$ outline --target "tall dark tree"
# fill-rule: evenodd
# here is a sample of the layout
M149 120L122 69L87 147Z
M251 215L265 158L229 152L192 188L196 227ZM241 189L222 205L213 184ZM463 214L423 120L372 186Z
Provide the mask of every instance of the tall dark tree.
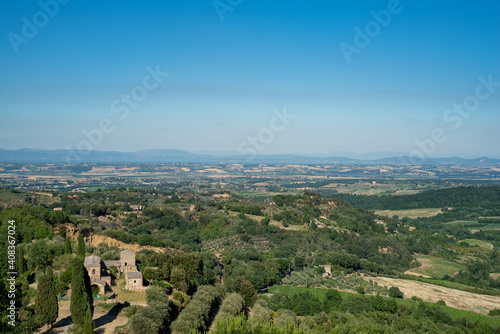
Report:
M257 293L254 287L251 282L247 280L240 276L233 281L232 287L233 291L239 293L243 298L245 302L245 305L252 306L253 304L257 299Z
M93 321L90 309L87 309L87 311L85 317L85 321L83 329L83 333L86 334L92 334L94 333L95 325L94 321Z
M84 240L82 235L80 234L78 237L78 242L77 255L83 257L85 257L85 245Z
M42 323L48 325L50 328L56 322L58 315L58 305L57 296L53 274L52 268L48 266L47 272L40 276L38 283L37 290L37 294L35 304L35 313L40 319Z
M71 288L72 289L70 309L72 318L74 323L81 327L84 327L87 310L90 310L91 316L93 313L93 300L89 275L84 266L84 261L82 257L76 257L73 261Z
M69 237L66 237L65 242L65 254L70 254L72 253L71 242Z
M17 245L17 250L16 254L17 258L16 258L18 274L21 275L26 271L26 262L24 257L25 255L25 251L24 246L20 245L18 247Z

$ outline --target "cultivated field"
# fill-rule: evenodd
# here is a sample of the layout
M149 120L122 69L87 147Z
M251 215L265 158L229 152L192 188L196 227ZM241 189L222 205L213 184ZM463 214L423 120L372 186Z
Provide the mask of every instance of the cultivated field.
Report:
M375 281L380 285L388 287L397 286L404 294L405 298L411 298L413 295L425 301L434 302L441 300L445 301L446 305L454 308L485 314L487 314L491 309L498 308L500 304L500 296L492 296L472 293L458 290L415 281L382 277L376 278L369 278Z
M495 246L491 243L485 241L474 239L466 239L461 241L468 243L471 246L475 246L492 250L494 247Z
M401 218L404 217L412 218L413 219L423 217L429 217L434 216L440 213L441 213L441 208L425 208L423 209L398 210L383 210L375 211L376 214L383 216L391 217L395 215L396 215Z
M431 278L435 277L440 278L445 275L453 275L459 271L467 268L462 265L448 261L444 259L432 256L425 255L421 255L416 257L417 261L423 265L409 270L405 272L407 274L424 277Z

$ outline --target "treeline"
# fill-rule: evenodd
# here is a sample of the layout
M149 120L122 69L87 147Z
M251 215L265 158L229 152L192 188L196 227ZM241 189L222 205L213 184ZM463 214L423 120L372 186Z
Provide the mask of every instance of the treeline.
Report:
M210 315L214 307L218 305L224 294L222 287L208 286L201 286L193 296L192 299L186 307L179 315L177 319L172 324L171 329L174 334L189 333L193 330L206 331Z
M335 194L335 197L348 203L353 206L371 210L397 210L427 208L462 207L500 208L500 186L480 186L476 187L472 186L465 187L458 187L424 191L420 193L411 195L383 195L379 196L369 195Z
M229 318L237 316L240 312L244 311L245 306L245 302L243 298L240 294L236 293L227 294L222 303L216 318L216 320Z
M229 205L229 204L225 206L228 210L235 211L241 213L255 215L260 216L264 216L264 214L259 206L255 205Z
M216 257L210 253L175 253L177 254L163 253L160 254L149 251L142 251L138 257L140 261L139 268L143 273L145 279L152 281L168 281L175 287L184 292L193 291L198 286L205 284L214 284L216 276L221 274L221 270L217 263Z
M176 313L173 309L173 304L169 299L168 295L164 293L164 290L159 287L154 286L146 290L146 300L148 304L147 306L139 309L130 320L131 325L130 326L134 334L168 333L170 324Z

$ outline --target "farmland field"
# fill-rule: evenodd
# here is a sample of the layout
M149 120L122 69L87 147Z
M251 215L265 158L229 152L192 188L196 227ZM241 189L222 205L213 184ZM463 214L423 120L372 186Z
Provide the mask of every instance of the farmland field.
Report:
M493 249L494 248L493 244L485 241L474 239L464 239L466 240L462 240L462 241L467 243L472 246L477 246L483 248L489 249Z
M371 183L365 182L361 184L359 183L349 184L335 183L331 183L322 187L323 189L333 188L339 193L353 194L360 195L378 195L382 194L401 195L405 195L419 193L424 189L416 189L416 185L412 184L400 183L395 184Z
M460 220L456 220L458 221L453 221L445 223L443 224L450 225L462 225L460 226L467 225L477 225L479 224L477 220L472 221Z
M408 280L383 277L379 277L374 279L379 285L388 287L395 286L399 288L404 294L406 298L409 298L415 296L422 299L427 302L435 302L442 300L446 302L446 305L459 309L485 314L487 314L489 310L496 308L500 305L500 296L494 296L478 294L449 288L426 283Z
M466 267L462 265L448 261L444 259L432 256L425 255L421 255L416 257L418 262L422 263L422 266L408 270L406 273L430 278L435 277L439 278L445 275L453 275L460 270L466 269Z
M379 210L374 212L377 214L383 216L392 217L396 215L401 218L404 217L412 218L413 219L423 217L431 217L441 213L441 208L426 208L424 209L420 209L398 210Z
M472 227L468 229L470 230L478 230L476 229L483 230L500 230L500 223L491 223L493 224L480 225L477 227Z

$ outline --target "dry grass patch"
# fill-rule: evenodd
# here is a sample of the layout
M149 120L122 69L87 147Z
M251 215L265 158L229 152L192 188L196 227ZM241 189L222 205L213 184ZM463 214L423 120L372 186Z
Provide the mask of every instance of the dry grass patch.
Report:
M493 250L494 246L493 244L485 241L474 239L466 239L461 241L465 242L471 246L476 246L482 248Z
M379 210L374 212L378 215L390 217L396 215L400 217L400 218L405 217L412 218L410 219L431 217L441 213L441 208L427 208L423 209L419 209L401 210Z
M388 288L394 286L399 288L404 294L405 298L411 298L413 295L425 301L434 302L441 300L445 301L447 306L459 309L483 314L487 314L492 309L497 308L500 304L500 296L492 296L472 293L431 284L408 280L387 278L385 277L379 277L375 278L369 278L381 285Z
M131 291L125 289L125 285L124 274L122 277L116 281L116 286L111 287L116 294L115 300L123 302L127 301L130 302L146 303L146 291Z

